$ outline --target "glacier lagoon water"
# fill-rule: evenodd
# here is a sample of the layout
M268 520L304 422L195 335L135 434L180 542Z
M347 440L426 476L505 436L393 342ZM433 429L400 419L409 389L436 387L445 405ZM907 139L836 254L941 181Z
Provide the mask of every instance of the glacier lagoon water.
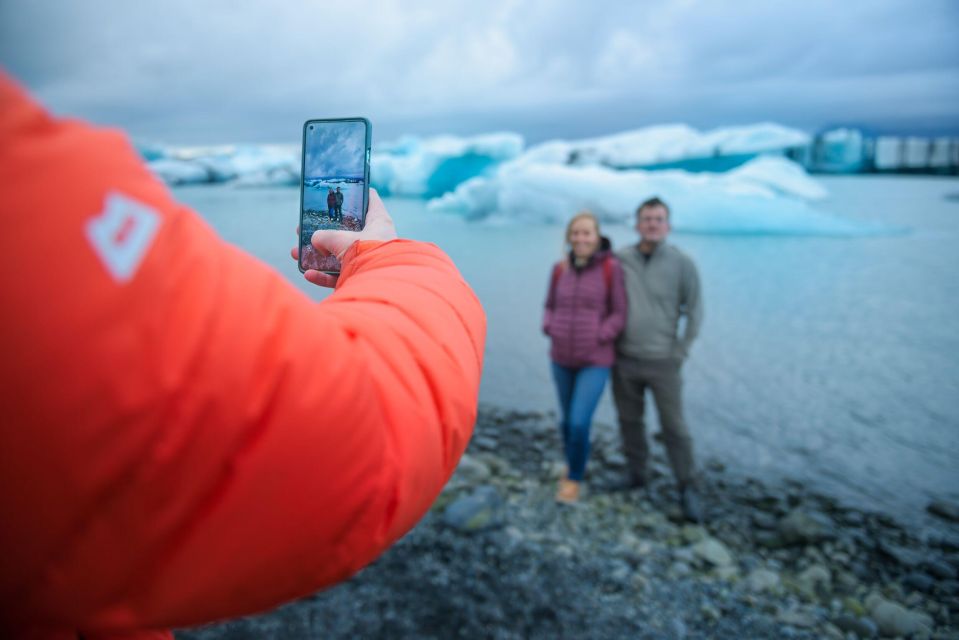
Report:
M719 458L731 469L765 478L791 477L863 508L882 509L908 521L933 523L923 512L929 499L959 499L959 195L959 179L862 176L821 179L831 194L823 205L850 220L909 228L906 234L869 237L836 237L674 234L670 239L696 259L703 282L706 315L702 333L685 368L687 417L700 457ZM555 403L547 362L547 341L539 332L540 313L551 263L561 255L562 229L557 225L469 222L453 215L428 211L423 200L386 199L401 235L434 242L450 253L483 302L490 323L480 402L516 409L553 410ZM177 197L197 210L225 237L274 267L309 296L318 300L328 294L303 281L288 253L295 239L298 198L297 189L202 186L173 189ZM607 390L596 416L597 428L613 428L616 416ZM604 227L617 248L635 241L634 232L625 225ZM657 430L650 409L650 432Z

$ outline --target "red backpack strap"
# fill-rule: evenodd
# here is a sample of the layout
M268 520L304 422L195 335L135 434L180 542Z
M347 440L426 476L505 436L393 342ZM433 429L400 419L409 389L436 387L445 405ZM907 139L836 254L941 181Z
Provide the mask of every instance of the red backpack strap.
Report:
M608 255L604 258L603 267L606 290L607 313L612 313L612 296L611 292L612 284L612 257Z
M562 273L564 264L561 262L557 262L554 266L552 273L550 287L550 298L554 298L554 305L555 303L555 291L557 283Z
M552 275L551 288L555 289L557 283L562 273L563 269L563 262L557 262L554 266Z

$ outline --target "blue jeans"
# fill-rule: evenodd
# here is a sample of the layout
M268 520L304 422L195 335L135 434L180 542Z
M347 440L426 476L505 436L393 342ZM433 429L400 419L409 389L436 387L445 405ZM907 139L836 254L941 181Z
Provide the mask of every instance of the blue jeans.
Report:
M590 430L592 417L609 377L610 367L593 367L571 368L561 366L554 362L551 367L559 398L561 414L560 428L569 470L569 479L582 482L590 448Z

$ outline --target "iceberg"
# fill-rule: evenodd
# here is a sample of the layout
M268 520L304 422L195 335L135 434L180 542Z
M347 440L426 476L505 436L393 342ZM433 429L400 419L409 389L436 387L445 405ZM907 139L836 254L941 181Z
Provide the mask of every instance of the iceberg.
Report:
M845 219L813 208L808 202L826 197L826 191L798 165L782 157L758 157L739 168L722 174L693 173L677 170L616 170L599 165L577 166L532 162L527 157L501 165L494 175L469 179L452 192L431 200L428 206L431 210L455 213L470 218L487 218L528 222L563 223L578 210L588 209L607 222L631 225L637 204L650 197L659 195L671 205L674 229L681 232L710 234L859 236L890 232L884 227Z
M680 168L692 171L726 171L746 162L760 154L784 154L807 147L811 140L809 134L769 122L746 126L719 128L705 133L683 124L653 126L602 137L573 141L550 141L532 148L524 155L532 162L556 164L585 165L599 165L617 169L645 168L650 169Z
M239 186L287 185L292 186L299 184L300 164L299 151L293 145L244 145L239 146L205 147L185 147L177 149L160 151L156 148L151 149L151 155L159 157L148 162L150 169L168 183L173 185L233 182Z
M434 197L452 190L466 180L484 174L504 161L517 157L523 151L524 143L522 136L514 133L495 133L468 137L440 136L428 138L406 136L395 142L380 145L371 156L371 184L383 195L393 195L419 197Z
M212 183L212 177L209 171L203 166L188 160L183 160L172 158L160 158L148 162L149 169L167 184L175 186L190 184Z

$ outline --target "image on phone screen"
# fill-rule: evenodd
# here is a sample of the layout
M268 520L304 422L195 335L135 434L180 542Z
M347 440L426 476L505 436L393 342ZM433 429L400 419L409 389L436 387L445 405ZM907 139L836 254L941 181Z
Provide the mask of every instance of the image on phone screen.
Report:
M314 269L327 272L339 272L340 264L335 256L322 255L312 247L311 238L316 230L338 230L359 231L363 228L368 202L368 176L369 122L364 119L339 119L335 120L310 120L304 124L303 173L301 188L300 245L300 270Z

